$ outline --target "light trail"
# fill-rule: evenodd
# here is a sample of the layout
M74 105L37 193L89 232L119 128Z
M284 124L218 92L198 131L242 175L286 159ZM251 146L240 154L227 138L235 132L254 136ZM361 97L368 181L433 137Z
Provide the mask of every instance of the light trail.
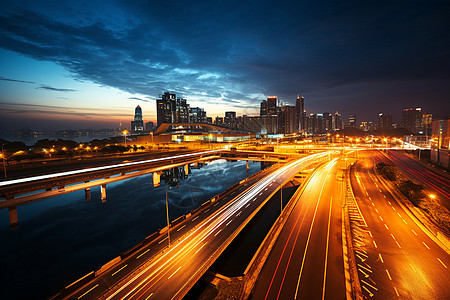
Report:
M86 173L95 171L106 170L121 167L132 166L134 165L145 164L153 162L176 159L180 158L213 153L225 150L223 149L218 149L216 150L212 150L201 152L187 154L183 154L174 156L159 158L141 161L125 163L111 165L105 166L82 169L71 171L60 172L51 174L41 175L25 178L3 181L0 182L0 187L10 185L48 179L57 177L74 175Z

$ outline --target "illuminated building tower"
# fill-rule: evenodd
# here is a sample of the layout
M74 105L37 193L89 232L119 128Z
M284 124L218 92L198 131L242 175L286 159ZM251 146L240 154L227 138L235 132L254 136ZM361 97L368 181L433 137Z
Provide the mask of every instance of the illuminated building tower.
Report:
M296 126L298 130L299 133L301 133L306 131L306 112L304 108L304 97L300 97L298 93L296 101L296 110L297 122Z
M402 119L400 125L400 127L404 128L408 130L412 133L418 133L423 130L423 126L422 119L423 118L422 109L420 107L413 109L414 108L409 108L403 109L402 114Z
M135 108L135 112L134 121L131 121L131 131L134 132L138 133L139 132L144 132L144 126L142 114L142 110L140 106L139 105Z
M349 117L348 126L354 128L356 128L356 115L354 114L350 114Z
M392 128L392 118L391 114L389 114L379 113L378 124L378 129L381 130L391 130Z
M277 115L277 96L269 96L267 99L267 109L268 115Z
M157 113L157 124L158 128L162 123L174 123L175 121L176 103L176 95L174 94L170 94L169 92L165 92L161 97L160 99L157 99L156 103L157 109L156 107Z

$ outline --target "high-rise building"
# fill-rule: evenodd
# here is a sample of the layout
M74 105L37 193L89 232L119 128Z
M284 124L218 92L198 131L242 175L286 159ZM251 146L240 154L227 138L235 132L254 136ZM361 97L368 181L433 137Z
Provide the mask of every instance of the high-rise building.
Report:
M264 116L268 115L268 104L267 100L262 100L261 104L260 105L260 116Z
M356 114L350 114L349 117L348 126L354 128L356 128Z
M341 114L340 114L337 112L336 111L334 115L332 115L332 130L335 131L341 130L343 128L342 123Z
M224 124L224 126L231 128L236 129L237 125L237 123L236 112L232 111L227 111L229 112L225 112L225 116L223 120Z
M206 119L207 117L206 113L203 108L196 107L192 107L191 109L190 107L189 119L190 117L190 122L195 123L206 123Z
M135 109L134 121L131 121L131 131L136 133L143 132L144 130L144 125L143 121L142 110L140 106L138 105Z
M175 107L175 112L174 123L189 123L189 112L190 106L191 105L187 104L187 100L182 98L177 98L175 102L176 102Z
M159 100L158 98L156 102L157 108L157 124L158 128L162 123L174 123L175 121L176 103L176 95L174 94L170 94L169 92L165 92L161 97Z
M267 99L267 109L268 115L277 115L277 104L278 100L277 96L269 96Z
M299 93L297 96L296 103L296 112L297 122L296 126L299 132L301 133L306 131L306 112L304 108L304 97L300 97Z
M423 133L428 136L431 134L431 128L432 118L432 114L430 114L424 113L422 118L423 130L424 131Z
M326 133L332 131L333 126L332 125L332 114L327 112L324 112L322 115L322 133Z
M297 133L298 131L296 127L297 122L296 119L296 107L294 106L286 105L281 107L280 108L280 112L278 115L278 133L287 134Z
M407 108L403 109L402 114L402 119L400 125L401 128L404 128L408 130L412 133L418 133L423 130L423 125L422 120L423 116L422 109L419 107L415 108Z
M391 114L389 114L379 113L378 122L378 129L381 130L391 130L392 128L392 118Z

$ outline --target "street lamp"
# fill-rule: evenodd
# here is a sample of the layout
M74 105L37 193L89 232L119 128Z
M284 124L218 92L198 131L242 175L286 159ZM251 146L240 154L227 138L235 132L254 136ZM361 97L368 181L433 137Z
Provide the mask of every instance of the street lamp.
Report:
M5 160L6 162L6 155L4 154L3 143L2 146L2 151L0 155L1 159L2 157L4 170L5 179L7 178L6 167Z
M166 203L166 212L167 224L168 242L169 248L170 246L170 224L169 217L168 200L168 190L172 187L178 187L178 185L169 185L166 189L166 199L165 197Z
M126 143L126 136L128 132L129 131L125 130L122 132L124 136L125 146L127 146Z

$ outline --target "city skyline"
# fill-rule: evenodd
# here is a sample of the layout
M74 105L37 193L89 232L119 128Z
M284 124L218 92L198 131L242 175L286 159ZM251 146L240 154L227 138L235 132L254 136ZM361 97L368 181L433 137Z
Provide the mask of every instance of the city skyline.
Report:
M330 3L326 5L296 3L272 5L268 3L221 3L197 2L189 6L174 3L142 4L117 1L109 3L75 1L35 3L31 0L4 6L0 13L2 38L0 42L0 126L5 129L34 128L38 129L75 128L116 128L119 123L128 124L133 117L132 111L138 104L142 107L144 120L156 122L156 99L167 90L187 99L194 106L203 107L210 117L223 116L225 111L236 111L238 115L259 115L259 103L271 95L277 95L285 104L294 105L298 93L305 97L305 110L315 113L340 111L346 121L349 114L357 114L358 121L376 121L378 112L391 113L394 120L400 120L402 108L421 107L426 112L438 116L449 112L448 96L450 92L449 40L444 30L450 25L445 15L447 5L438 2L381 4L355 3Z

